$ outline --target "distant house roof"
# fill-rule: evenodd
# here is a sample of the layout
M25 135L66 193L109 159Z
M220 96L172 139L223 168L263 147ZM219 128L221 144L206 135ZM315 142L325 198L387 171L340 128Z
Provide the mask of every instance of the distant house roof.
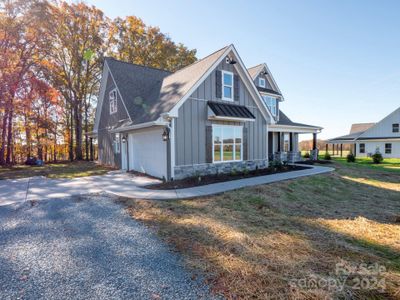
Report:
M376 124L374 123L356 123L351 125L350 134L362 132L364 132Z
M167 71L149 67L128 63L111 58L106 58L106 62L111 72L111 74L120 92L129 114L132 120L132 124L137 124L154 121L158 119L162 113L170 111L179 100L189 91L223 54L229 45L196 62L174 73Z
M282 112L282 110L279 110L279 119L277 123L277 125L293 126L302 127L318 128L322 128L321 127L312 125L308 125L306 124L293 122L289 117Z

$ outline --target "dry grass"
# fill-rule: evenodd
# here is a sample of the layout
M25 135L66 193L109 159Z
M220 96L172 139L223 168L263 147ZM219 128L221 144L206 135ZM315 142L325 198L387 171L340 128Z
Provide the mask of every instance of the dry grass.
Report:
M400 299L400 219L400 192L384 186L385 182L400 185L400 175L374 170L367 170L361 175L359 170L355 171L339 164L339 170L333 174L317 176L243 189L215 196L189 200L162 201L125 200L133 217L156 229L163 238L184 255L189 266L206 275L215 292L231 299L324 299L336 298L359 299ZM384 265L387 270L380 275L386 282L385 291L363 289L359 290L354 289L354 276L347 279L343 291L323 286L301 287L298 280L337 280L342 278L335 272L337 264L356 266L363 263ZM367 182L360 183L348 179L356 176L381 181L382 186L371 185Z
M98 175L102 175L110 171L115 169L110 167L98 164L94 162L86 161L77 161L71 162L67 162L51 163L46 164L43 166L37 166L17 165L10 167L0 167L0 179L14 179L37 176L44 176L50 178L72 178Z

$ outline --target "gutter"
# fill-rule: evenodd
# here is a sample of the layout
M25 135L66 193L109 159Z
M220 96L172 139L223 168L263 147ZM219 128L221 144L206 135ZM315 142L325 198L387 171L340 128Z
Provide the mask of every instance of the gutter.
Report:
M138 129L146 128L154 126L166 126L170 123L165 121L156 120L156 121L149 122L133 125L128 126L120 128L113 129L108 132L113 133L124 132L126 131Z

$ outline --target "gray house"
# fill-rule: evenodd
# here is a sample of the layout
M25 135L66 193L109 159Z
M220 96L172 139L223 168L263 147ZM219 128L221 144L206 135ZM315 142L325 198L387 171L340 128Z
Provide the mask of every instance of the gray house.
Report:
M189 176L246 169L265 168L271 158L295 160L298 156L297 145L298 134L304 132L312 132L316 134L321 128L292 122L279 109L279 103L283 98L279 89L265 64L247 70L233 45L229 45L174 73L153 68L123 62L110 58L105 59L98 105L96 112L94 133L97 134L99 161L126 170L133 170L169 180L185 178Z

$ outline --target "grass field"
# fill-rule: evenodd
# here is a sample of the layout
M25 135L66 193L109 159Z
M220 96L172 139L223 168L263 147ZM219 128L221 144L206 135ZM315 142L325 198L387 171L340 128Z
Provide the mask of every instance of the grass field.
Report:
M230 299L327 299L335 298L350 299L400 299L400 174L381 169L363 167L353 164L333 162L337 170L333 173L237 190L219 195L189 200L161 201L124 200L131 215L136 219L154 228L166 242L183 254L189 267L206 276L215 293L223 295Z
M10 167L0 167L0 179L15 179L27 177L38 176L45 176L49 178L71 178L104 174L113 169L112 168L100 165L93 162L81 161L71 162L50 163L43 166L34 166L18 165Z

